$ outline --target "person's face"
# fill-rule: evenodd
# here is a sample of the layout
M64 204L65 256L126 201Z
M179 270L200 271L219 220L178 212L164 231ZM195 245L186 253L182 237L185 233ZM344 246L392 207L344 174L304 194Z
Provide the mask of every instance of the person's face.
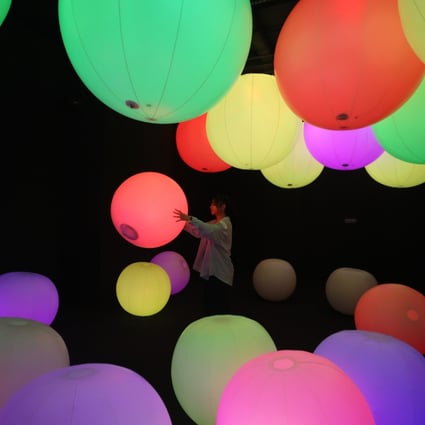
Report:
M213 200L212 199L210 206L210 211L212 215L217 215L215 214L222 213L224 210L225 206L224 204L220 205L216 205L218 204Z

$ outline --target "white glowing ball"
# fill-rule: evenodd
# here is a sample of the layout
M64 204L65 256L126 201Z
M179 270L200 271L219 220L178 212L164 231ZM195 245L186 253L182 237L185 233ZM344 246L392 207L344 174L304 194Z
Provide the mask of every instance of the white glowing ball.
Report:
M55 285L50 278L39 273L16 271L5 273L0 275L0 317L18 317L32 319L50 325L56 317L59 305L59 297L57 289Z
M269 258L259 262L255 267L252 278L254 288L258 295L267 300L272 301L279 301L287 299L292 295L296 288L296 272L292 265L287 261L277 258Z
M171 375L174 392L182 408L195 423L206 425L215 425L216 415L220 397L223 390L229 379L243 363L261 354L277 350L271 337L264 327L257 322L246 317L234 315L216 315L202 318L188 325L179 338L173 352L171 367Z
M150 262L141 261L133 263L124 268L117 279L116 288L116 293L119 304L125 311L133 315L140 316L150 316L156 314L164 308L170 298L171 292L171 284L169 274L160 266Z
M50 371L67 366L70 362L68 350L62 337L51 327L43 323L33 320L20 318L2 317L0 321L0 409L9 400L11 396L33 379ZM6 424L0 420L1 425Z
M332 425L376 425L366 399L354 381L334 363L324 357L304 351L290 350L281 350L260 355L242 365L233 375L223 391L219 405L216 425L317 425L321 424Z
M328 276L325 287L325 291L327 299L331 306L338 312L349 315L354 315L356 305L360 297L369 289L377 285L378 283L375 277L370 272L356 268L346 267L342 267L337 269L336 269Z
M231 166L241 169L260 170L281 161L291 150L295 143L297 127L299 120L282 99L274 76L266 74L243 74L222 99L208 111L206 123L207 133L211 147L220 158Z
M120 366L109 364L94 363L75 365L59 369L46 374L32 381L15 394L0 413L0 424L5 425L50 425L57 424L90 425L100 424L105 425L171 425L171 420L166 407L158 392L142 376L131 370Z

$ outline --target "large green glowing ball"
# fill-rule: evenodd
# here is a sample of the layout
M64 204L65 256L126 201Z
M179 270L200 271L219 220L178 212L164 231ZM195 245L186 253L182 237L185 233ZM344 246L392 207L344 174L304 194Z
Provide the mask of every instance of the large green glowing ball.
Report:
M138 0L59 0L59 15L60 29L67 54L75 70L83 82L94 95L113 110L135 120L156 123L176 123L193 118L207 111L228 91L242 71L249 53L252 35L252 12L249 0Z
M424 111L425 107L425 78L410 98L397 110L389 116L373 125L372 129L379 143L384 149L384 150L400 160L420 164L425 164L425 145L424 141L425 129Z
M9 11L11 4L11 0L0 0L0 25L2 24L6 17Z
M412 48L421 60L425 63L425 0L398 0L398 5L402 26L407 39Z

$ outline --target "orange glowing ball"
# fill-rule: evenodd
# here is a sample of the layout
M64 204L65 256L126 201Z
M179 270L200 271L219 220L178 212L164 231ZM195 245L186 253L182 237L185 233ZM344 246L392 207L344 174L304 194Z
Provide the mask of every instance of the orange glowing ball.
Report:
M299 117L316 126L328 129L355 129L374 124L389 115L401 106L413 93L420 83L424 75L425 65L416 55L406 39L400 20L397 0L359 0L355 1L337 0L303 0L298 2L289 15L281 29L276 45L274 59L274 66L277 82L282 95L288 105Z
M176 146L181 159L190 167L198 171L209 173L224 171L232 167L218 157L210 145L206 131L206 123L207 113L190 120L179 123L176 132Z
M111 204L111 216L115 228L124 239L137 246L147 248L161 247L174 239L182 232L184 225L184 221L176 221L172 212L176 208L188 213L188 205L186 197L180 186L172 179L166 175L156 172L143 172L134 175L123 182L114 193Z

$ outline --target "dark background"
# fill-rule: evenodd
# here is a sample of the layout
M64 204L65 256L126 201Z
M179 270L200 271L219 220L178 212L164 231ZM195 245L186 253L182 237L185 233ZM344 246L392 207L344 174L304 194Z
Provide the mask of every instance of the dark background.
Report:
M0 209L1 225L0 272L29 271L45 274L56 284L60 297L60 309L53 325L63 337L68 346L72 363L109 362L132 368L150 381L164 399L174 424L191 424L175 399L170 383L169 367L175 342L186 326L203 315L196 273L184 291L171 297L163 311L149 318L132 317L119 307L115 294L116 280L123 268L136 261L148 261L158 252L169 250L180 252L191 266L198 242L184 232L166 246L155 249L143 249L129 244L117 233L110 218L109 209L113 193L125 179L139 172L154 171L166 174L181 186L187 197L191 214L209 220L210 194L224 188L235 205L233 258L236 272L231 312L258 320L270 332L278 348L313 350L322 339L334 331L353 327L353 318L333 311L325 300L324 287L327 276L337 267L356 267L372 272L379 283L394 282L405 284L424 292L423 242L424 238L424 185L405 189L388 188L372 180L364 169L347 172L325 169L316 181L301 189L281 189L269 183L260 172L234 169L212 174L198 172L186 165L179 156L175 144L176 125L145 124L119 115L95 99L77 77L67 59L58 30L56 1L29 2L13 0L10 12L0 29L1 69L1 198ZM253 2L255 38L245 72L270 72L270 49L285 17L295 2ZM252 287L252 272L257 262L270 257L285 259L293 265L297 274L297 289L290 299L277 303L266 302L257 296ZM356 224L346 224L346 220L355 218Z

